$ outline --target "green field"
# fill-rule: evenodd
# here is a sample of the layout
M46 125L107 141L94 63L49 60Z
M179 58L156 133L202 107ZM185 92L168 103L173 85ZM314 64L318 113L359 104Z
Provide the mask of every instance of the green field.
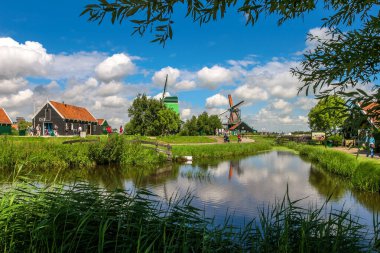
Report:
M205 136L165 136L163 137L157 137L157 140L171 144L178 144L197 143L212 143L217 141L213 138L212 138Z

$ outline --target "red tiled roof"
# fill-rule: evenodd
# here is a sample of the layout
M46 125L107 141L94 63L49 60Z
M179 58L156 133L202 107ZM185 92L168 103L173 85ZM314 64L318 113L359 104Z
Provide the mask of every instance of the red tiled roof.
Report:
M83 121L92 122L98 122L86 108L66 104L53 101L49 101L49 102L57 111L60 115L66 119Z
M98 123L99 126L100 124L100 126L104 123L105 119L97 119Z
M374 110L375 106L376 107L380 105L376 103L371 103L361 109L365 112L366 115L369 112L367 111L371 111L371 114L375 114L376 116L370 118L371 123L375 125L376 126L380 126L380 114L380 110ZM377 116L378 114L379 116Z
M12 122L10 118L6 112L5 109L1 108L0 109L0 124L12 124Z

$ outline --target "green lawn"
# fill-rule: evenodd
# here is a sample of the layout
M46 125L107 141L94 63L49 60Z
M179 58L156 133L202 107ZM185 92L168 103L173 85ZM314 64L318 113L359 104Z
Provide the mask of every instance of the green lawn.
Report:
M211 143L216 142L216 140L212 138L205 136L164 136L162 137L157 137L156 139L160 141L169 143L173 144L177 144L196 143Z

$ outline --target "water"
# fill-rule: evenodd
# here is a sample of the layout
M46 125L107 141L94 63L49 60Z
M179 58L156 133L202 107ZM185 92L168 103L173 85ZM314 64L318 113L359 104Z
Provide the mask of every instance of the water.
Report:
M205 211L205 215L209 217L215 217L216 221L222 223L227 213L233 215L234 224L239 225L257 216L260 209L265 208L282 199L288 189L291 200L304 199L301 203L304 207L312 206L319 207L325 202L327 198L331 198L326 208L350 210L351 214L361 218L361 222L371 226L374 213L380 212L380 194L354 191L350 190L347 182L322 170L292 153L281 151L274 151L249 157L237 158L233 160L204 160L195 164L169 164L157 170L148 170L144 168L135 168L123 169L104 167L98 167L90 171L80 170L69 170L61 176L64 183L70 184L78 178L111 190L116 188L120 188L130 191L140 187L146 187L165 201L176 194L182 196L189 192L194 195L193 205ZM57 175L54 174L49 177L54 180ZM42 179L50 176L40 175Z
M288 189L291 200L304 199L300 204L306 207L311 206L318 207L325 203L327 198L331 198L327 207L339 210L350 210L351 214L361 218L361 222L370 225L372 224L373 213L380 212L380 193L368 193L352 191L347 187L348 183L327 173L290 152L275 151L254 156L228 161L205 161L201 163L190 165L174 165L161 168L157 171L138 176L140 174L132 170L122 173L118 170L98 170L89 180L108 188L123 188L127 190L132 190L139 187L146 187L165 200L177 194L182 196L189 192L195 196L193 205L205 210L206 217L215 217L217 222L222 222L227 213L232 214L235 224L241 224L257 216L259 209L265 208L282 199Z

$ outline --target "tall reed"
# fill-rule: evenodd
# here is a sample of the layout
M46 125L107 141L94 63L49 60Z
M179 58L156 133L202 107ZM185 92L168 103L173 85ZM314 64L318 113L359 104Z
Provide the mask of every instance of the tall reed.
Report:
M231 217L226 217L224 224L215 224L212 219L204 217L203 211L191 205L192 198L189 194L180 198L173 196L169 201L164 202L147 190L141 189L134 193L119 191L108 191L79 183L71 186L51 187L39 187L28 184L14 185L1 193L0 212L0 251L5 252L205 252L358 252L375 250L379 243L378 232L378 220L375 234L368 234L368 229L358 223L358 219L352 216L346 211L329 210L325 207L303 209L299 200L291 201L286 193L282 201L273 206L261 210L258 220L253 220L238 228L231 223Z

